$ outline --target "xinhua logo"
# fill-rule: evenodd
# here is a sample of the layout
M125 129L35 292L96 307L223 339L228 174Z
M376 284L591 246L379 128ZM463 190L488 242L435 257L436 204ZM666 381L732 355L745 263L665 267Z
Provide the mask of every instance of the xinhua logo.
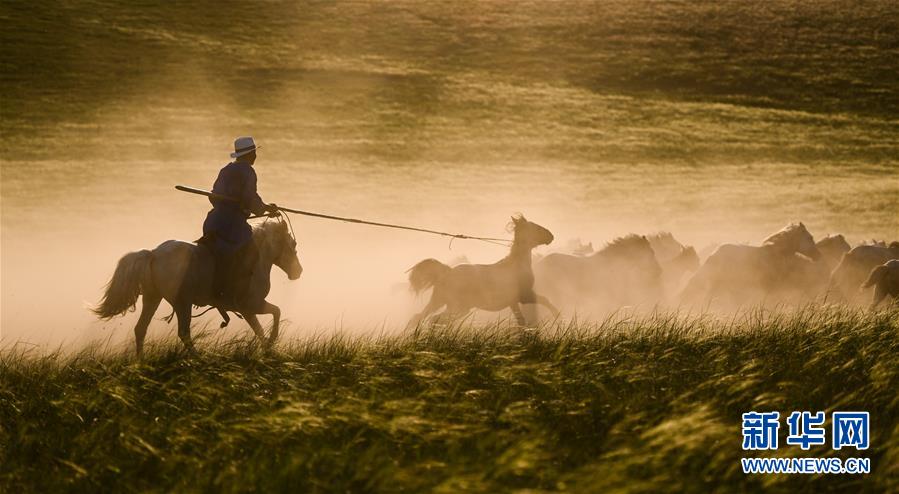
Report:
M741 466L745 474L866 474L871 472L871 458L846 458L832 457L820 458L790 457L773 457L741 458ZM775 411L769 412L752 412L742 413L742 449L752 451L777 450L780 425L780 413ZM869 446L869 413L856 411L834 411L831 416L831 449L854 448L858 450L866 450ZM813 446L821 446L827 444L826 412L793 411L786 419L787 427L786 444L808 450Z
M869 412L837 411L831 414L831 446L835 451L845 447L852 447L858 450L866 450L869 445ZM747 450L778 450L778 433L780 426L780 412L752 412L742 414L742 449ZM804 450L808 450L813 446L825 445L827 441L825 422L825 412L794 411L787 417L788 434L786 438L786 445L797 446Z

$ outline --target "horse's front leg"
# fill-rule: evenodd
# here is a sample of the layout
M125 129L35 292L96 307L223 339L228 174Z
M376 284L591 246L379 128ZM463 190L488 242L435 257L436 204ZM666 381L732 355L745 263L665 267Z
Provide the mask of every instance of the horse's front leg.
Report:
M271 314L273 318L272 330L268 340L266 340L263 328L258 319L257 314L245 312L241 313L243 317L251 327L261 343L265 344L269 348L273 347L278 337L281 312L279 307L271 303L265 302L258 314Z
M526 320L523 314L520 304L516 302L511 305L510 304L510 308L513 313L519 326L526 326Z
M259 341L263 343L265 342L265 335L262 326L257 317L256 314L248 313L242 313L243 317L250 326L254 332Z
M261 313L266 314L271 314L273 317L273 323L271 332L269 337L268 346L273 347L276 342L279 335L279 327L281 312L279 307L268 302L265 302Z

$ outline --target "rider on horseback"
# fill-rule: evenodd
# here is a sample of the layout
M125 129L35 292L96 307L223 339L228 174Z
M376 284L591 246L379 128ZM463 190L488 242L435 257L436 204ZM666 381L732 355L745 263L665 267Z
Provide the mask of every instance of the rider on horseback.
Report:
M257 192L257 178L253 165L256 159L257 147L252 136L237 137L234 143L235 150L230 156L235 160L220 170L213 187L213 193L234 199L230 200L210 198L213 208L207 215L203 225L203 242L212 249L215 257L215 266L213 282L213 293L220 302L230 304L240 301L245 288L252 274L252 268L257 254L252 241L252 230L247 221L250 214L277 214L278 208L275 204L264 204Z

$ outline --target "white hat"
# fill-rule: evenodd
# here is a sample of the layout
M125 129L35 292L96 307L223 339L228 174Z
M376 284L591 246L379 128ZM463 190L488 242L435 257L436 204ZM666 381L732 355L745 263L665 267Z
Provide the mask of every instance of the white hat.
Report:
M260 148L262 146L257 146L252 136L240 136L234 142L235 151L229 155L233 158L236 158L247 154Z

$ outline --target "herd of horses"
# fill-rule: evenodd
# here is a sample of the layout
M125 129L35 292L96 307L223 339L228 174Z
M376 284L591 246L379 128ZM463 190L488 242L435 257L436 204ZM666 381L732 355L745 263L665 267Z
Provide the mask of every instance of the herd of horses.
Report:
M817 242L802 222L788 225L762 241L761 245L720 244L703 260L694 247L682 245L669 233L621 236L594 252L592 244L539 257L532 250L555 240L551 231L517 214L509 224L514 234L509 254L496 263L448 265L434 259L425 259L408 270L409 287L416 293L432 289L427 306L410 320L411 327L466 315L473 310L495 311L510 310L520 325L537 322L539 306L557 318L563 310L608 312L627 307L699 307L705 310L729 309L758 304L788 304L819 299L858 305L868 296L872 310L888 296L899 301L899 241L866 243L852 247L842 235L828 235ZM235 312L248 322L260 340L272 346L278 335L280 308L264 300L269 293L271 268L276 265L294 280L303 272L296 251L296 241L284 220L268 221L253 228L253 240L260 252L245 299L230 306L217 306L212 296L212 254L202 245L170 240L153 249L129 253L121 258L98 306L92 310L106 320L134 309L139 297L143 296L142 311L135 327L136 351L140 355L148 326L162 299L170 303L178 320L178 333L185 346L193 352L190 328L192 306L215 306L228 323L227 311ZM256 315L271 314L274 320L268 339ZM863 292L873 287L873 296Z
M417 292L433 287L431 298L424 310L413 318L411 324L416 324L445 307L443 314L454 316L476 309L494 311L509 307L520 324L525 322L520 308L524 304L535 304L546 307L555 315L559 314L558 304L588 313L605 313L627 307L653 308L663 305L682 307L700 307L705 310L730 310L749 305L781 305L821 299L852 304L860 303L865 288L874 287L873 308L888 296L897 297L899 288L899 242L877 242L851 247L843 235L829 235L816 242L803 223L791 224L767 238L759 246L730 244L719 245L703 262L694 247L682 245L669 232L646 235L633 234L618 238L596 251L590 246L579 246L575 252L533 256L530 249L554 240L546 229L521 217L512 217L515 235L510 255L495 264L447 266L433 259L423 260L410 270L409 279L412 289Z

